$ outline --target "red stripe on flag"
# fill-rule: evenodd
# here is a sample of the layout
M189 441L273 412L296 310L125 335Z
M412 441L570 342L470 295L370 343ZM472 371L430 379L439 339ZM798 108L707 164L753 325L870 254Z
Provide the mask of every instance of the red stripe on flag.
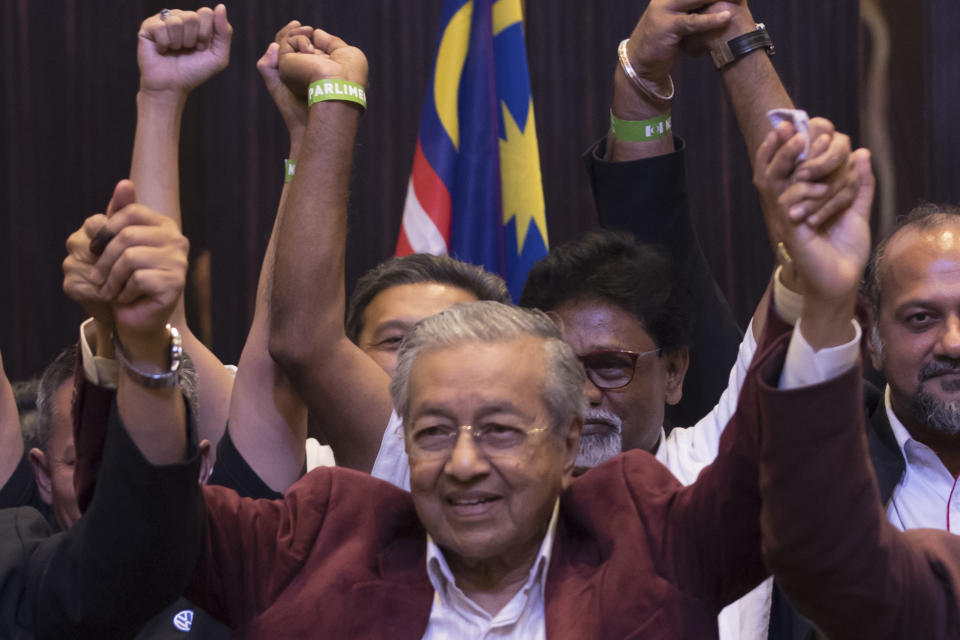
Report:
M417 199L442 235L445 240L449 241L450 236L451 204L451 197L446 185L432 167L425 156L418 138L411 178L415 194Z
M415 253L407 237L405 230L401 224L399 233L395 255L401 257Z

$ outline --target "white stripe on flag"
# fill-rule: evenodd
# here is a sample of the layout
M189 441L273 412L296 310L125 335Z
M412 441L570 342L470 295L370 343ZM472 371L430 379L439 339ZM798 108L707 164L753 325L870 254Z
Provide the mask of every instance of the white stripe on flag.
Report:
M437 227L422 206L416 196L411 178L409 185L403 213L402 224L408 240L414 251L418 253L428 253L436 255L447 254L448 250L446 241Z

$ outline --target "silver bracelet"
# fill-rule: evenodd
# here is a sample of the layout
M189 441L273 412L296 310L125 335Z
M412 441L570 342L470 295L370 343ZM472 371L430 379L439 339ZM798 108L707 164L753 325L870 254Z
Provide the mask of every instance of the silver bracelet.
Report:
M641 78L633 68L628 56L627 50L627 46L629 39L625 39L618 45L618 53L620 65L625 74L639 92L649 99L665 102L671 101L675 94L675 86L671 77L668 73L667 78L668 87L666 93L660 92L660 88L655 83Z
M163 373L147 373L140 370L131 363L117 334L113 333L113 343L117 359L124 368L128 376L141 386L151 389L166 388L172 388L178 384L180 377L180 369L183 358L182 339L178 330L168 323L166 327L170 342L170 365L169 370Z

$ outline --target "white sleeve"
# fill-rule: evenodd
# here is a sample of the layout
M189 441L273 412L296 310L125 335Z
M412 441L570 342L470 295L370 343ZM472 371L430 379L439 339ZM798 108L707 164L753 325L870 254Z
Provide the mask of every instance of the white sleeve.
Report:
M309 437L305 442L307 472L311 471L316 468L323 466L331 467L336 466L335 458L331 447L326 445L322 445L315 438Z
M109 389L116 389L119 377L119 365L116 360L94 355L90 345L87 333L93 329L94 318L89 318L80 325L80 343L81 359L85 377L88 382Z
M728 384L715 407L692 427L673 429L656 452L657 459L666 466L684 484L691 484L703 468L712 462L718 453L719 441L726 426L736 409L739 395L757 347L751 320L740 346L737 359L730 372Z
M779 384L780 389L790 389L817 384L839 376L854 366L859 355L862 332L859 324L856 320L852 320L854 328L854 338L845 344L815 351L803 337L801 324L798 320L797 326L792 335Z
M372 476L389 482L400 488L410 491L409 462L405 449L402 420L394 410L383 435L381 446L371 472Z

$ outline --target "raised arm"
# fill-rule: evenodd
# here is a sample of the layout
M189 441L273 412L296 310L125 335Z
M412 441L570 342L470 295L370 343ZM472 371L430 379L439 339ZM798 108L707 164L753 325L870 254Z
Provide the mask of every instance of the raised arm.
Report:
M18 411L12 389L3 367L2 357L0 357L0 487L6 484L23 458L24 449Z
M605 140L588 152L586 159L600 221L604 227L628 230L641 241L663 246L680 269L695 298L695 324L690 367L684 380L684 394L677 405L667 407L666 415L670 423L679 426L692 425L711 410L727 383L726 372L735 360L742 334L724 297L713 277L696 235L689 211L683 149L675 150L669 100L658 99L669 95L671 72L685 38L716 32L728 26L732 12L710 14L688 13L710 2L685 0L651 0L622 49L628 63L617 61L614 74L614 92L611 108L612 127ZM633 81L624 71L628 66L638 76Z
M311 106L295 177L290 187L283 218L278 226L275 267L271 303L269 349L320 422L340 464L368 472L372 468L392 407L388 389L389 376L345 336L344 327L345 290L344 271L348 185L355 136L361 109L351 102L322 101ZM286 85L297 95L306 95L309 83L326 78L342 79L364 86L367 79L367 64L362 52L319 30L312 41L303 36L285 41L280 49L280 71Z
M202 531L198 478L199 461L188 441L184 405L174 377L166 375L175 359L166 323L184 285L187 262L187 243L171 221L136 203L132 182L120 181L114 195L115 212L90 218L90 228L116 236L87 274L110 311L119 353L125 354L127 363L118 376L117 413L112 420L104 449L101 481L89 512L64 534L47 539L18 511L11 530L4 530L5 547L12 542L24 551L23 592L17 624L26 623L35 637L128 637L184 588L193 567ZM145 242L116 251L117 243L135 235ZM159 375L151 385L145 385L144 375ZM71 247L71 257L76 257L77 247Z
M306 407L288 377L270 356L268 348L272 275L275 260L277 230L284 217L289 183L284 183L274 225L261 267L254 318L240 358L230 409L229 431L231 440L243 460L270 489L282 493L298 478L305 463L305 441L307 434ZM257 67L287 126L290 138L289 159L298 160L308 115L306 100L293 94L282 82L279 75L279 43L294 35L313 35L313 29L293 20L277 33L276 39L257 63ZM215 471L214 481L241 490L235 484L243 475L240 461L221 460L221 467ZM245 487L243 494L250 493Z
M164 377L164 386L150 385L136 375L136 370L152 375L169 372L173 364L171 347L172 339L166 327L170 312L182 293L187 265L187 242L171 220L136 202L133 184L128 180L119 182L113 197L118 210L108 217L100 216L103 229L113 237L97 260L92 273L95 282L100 283L98 295L111 306L114 326L114 347L121 362L117 392L117 405L120 418L127 426L131 438L152 465L169 464L182 461L186 450L186 428L184 404L174 376Z
M793 109L794 105L776 71L765 47L760 47L722 66L720 70L726 93L734 110L752 165L761 142L773 128L767 113L774 109ZM833 216L849 203L851 185L845 167L850 151L850 138L836 132L831 122L823 118L814 118L809 121L809 143L805 162L798 160L797 176L812 183L819 183L819 193L811 193L809 198L797 204L820 216L811 220L817 224ZM692 47L704 46L715 52L734 39L756 31L757 23L745 0L737 2L719 1L705 8L706 13L730 13L732 17L724 31L697 40ZM771 248L783 268L780 277L782 284L791 290L802 294L801 284L795 278L792 267L777 248L780 240L769 223L767 229ZM761 301L753 318L754 337L761 335L766 316L766 299Z
M680 491L668 508L666 541L672 569L691 591L724 604L741 595L746 586L740 567L754 567L759 557L759 488L764 486L758 471L758 436L766 368L785 352L791 326L780 321L770 323L760 342L753 366L747 375L734 417L721 437L716 461L702 471L694 484ZM807 282L816 284L814 306L805 305L800 327L813 350L854 342L853 360L858 355L850 320L853 307L849 299L851 288L855 296L860 270L869 250L869 232L866 220L870 208L864 185L856 194L846 194L845 209L820 226L810 220L823 215L818 209L804 218L795 218L794 229L785 225L782 212L818 196L820 185L795 179L796 160L806 141L786 123L771 133L764 149L781 149L774 161L758 155L756 181L771 230L784 240L791 252L798 251L797 263ZM831 352L805 361L788 358L787 372L791 375L821 375L832 367ZM818 390L804 392L804 402L811 403L826 398L823 406L829 406L849 392L850 380L833 381L820 396ZM856 402L830 408L830 424L855 419L859 405L857 389L849 394ZM781 416L789 431L804 430L813 417L809 411L796 410ZM843 170L859 181L866 152L856 152ZM807 265L828 263L830 267L815 272ZM815 381L822 382L835 376L828 374ZM766 446L763 436L759 443Z
M831 637L955 637L958 632L956 588L960 583L959 548L953 535L928 532L903 535L887 522L868 455L857 368L839 376L852 379L850 391L832 402L824 396L805 411L821 413L801 429L788 429L782 416L798 409L794 396L804 393L810 381L784 373L778 382L772 375L761 403L761 483L764 503L762 521L765 559L795 606ZM798 332L809 346L801 350L792 343L787 358L807 350L819 353L851 339L858 283L870 249L869 216L874 184L867 152L857 151L854 159L860 187L857 201L832 224L813 230L804 218L790 214L795 198L785 195L776 201L780 230L808 290ZM759 148L756 167L776 167L783 155L797 154L772 134ZM832 418L839 409L854 414L852 419L837 423ZM799 196L803 183L793 185L793 194ZM857 344L854 340L852 361L856 362Z
M131 167L131 178L137 186L139 202L168 217L181 227L178 155L181 119L186 99L191 91L224 68L228 64L232 32L225 6L221 4L212 10L205 7L195 11L171 10L165 19L161 13L144 20L138 35L138 60L141 76L137 102L137 124ZM222 434L227 421L233 378L220 361L187 327L182 295L169 321L181 331L185 351L190 355L197 370L199 391L199 408L198 423L201 437L208 439L215 445Z

